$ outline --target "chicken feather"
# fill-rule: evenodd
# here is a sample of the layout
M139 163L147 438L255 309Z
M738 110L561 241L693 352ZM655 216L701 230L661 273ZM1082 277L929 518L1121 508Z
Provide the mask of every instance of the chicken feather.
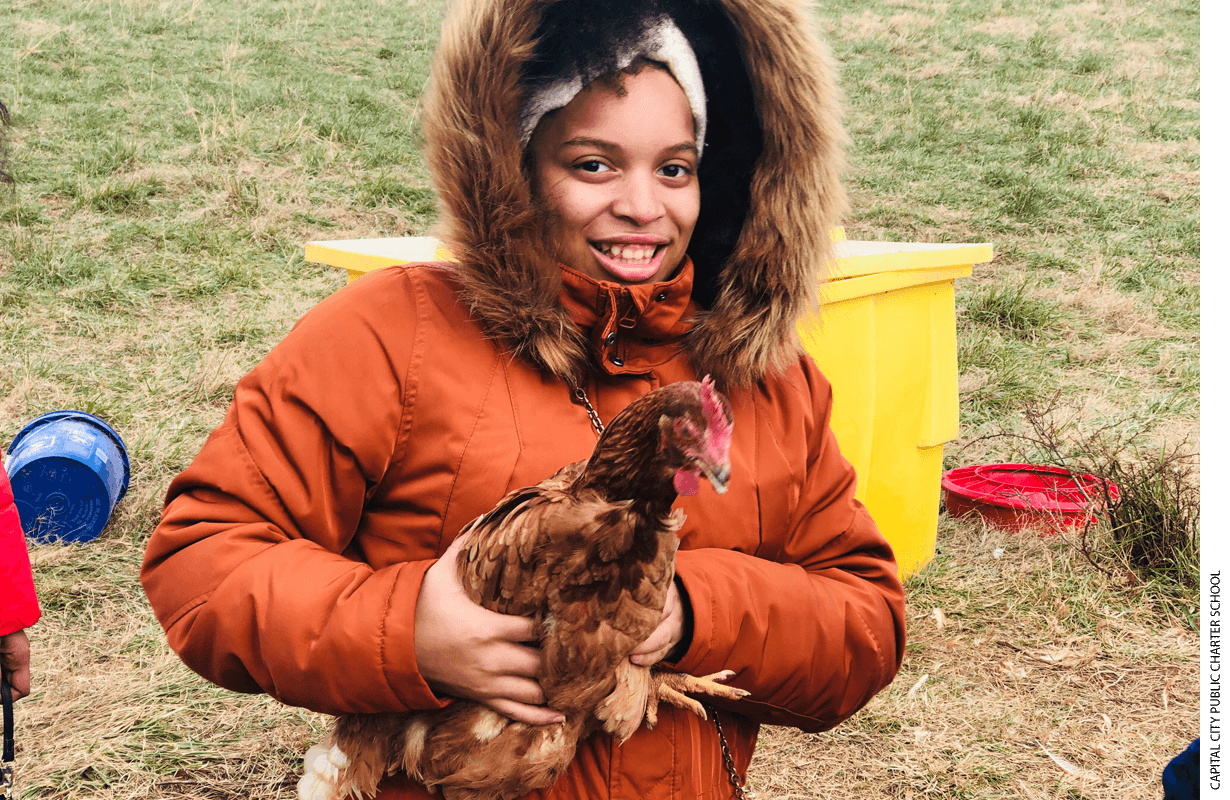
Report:
M630 654L657 628L674 573L674 559L684 515L672 507L679 490L690 490L703 475L721 492L728 482L731 415L727 401L708 380L670 385L641 397L610 422L589 460L570 464L537 485L513 491L466 527L458 574L469 598L487 609L536 620L543 665L538 677L549 706L565 714L564 723L536 726L513 721L476 702L460 700L438 711L344 716L337 719L325 777L335 798L372 796L382 775L401 770L452 800L507 800L550 785L573 759L578 742L599 728L624 741L644 723L654 724L659 699L705 714L683 691L701 691L733 699L747 696L743 690L688 676L657 673L629 661ZM724 681L728 672L708 678Z

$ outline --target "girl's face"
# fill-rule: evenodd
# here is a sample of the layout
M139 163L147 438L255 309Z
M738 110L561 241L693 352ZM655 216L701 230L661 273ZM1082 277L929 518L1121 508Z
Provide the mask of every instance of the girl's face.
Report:
M648 66L636 74L623 76L624 95L597 81L578 94L567 106L543 119L530 141L534 193L554 214L552 235L561 263L592 278L628 285L660 281L668 278L681 263L699 213L700 197L696 173L698 157L690 108L683 90L668 72Z

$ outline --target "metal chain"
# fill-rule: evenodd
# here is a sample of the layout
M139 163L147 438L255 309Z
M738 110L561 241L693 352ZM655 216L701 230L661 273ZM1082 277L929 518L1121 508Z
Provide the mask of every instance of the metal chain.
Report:
M584 390L579 386L574 386L573 390L575 397L584 404L593 427L600 436L604 433L604 426L599 416L594 408L591 404Z
M704 708L712 717L719 736L722 757L724 766L727 772L729 781L733 788L733 799L738 800L746 800L747 796L742 788L741 781L735 767L733 757L724 734L716 709L706 704Z

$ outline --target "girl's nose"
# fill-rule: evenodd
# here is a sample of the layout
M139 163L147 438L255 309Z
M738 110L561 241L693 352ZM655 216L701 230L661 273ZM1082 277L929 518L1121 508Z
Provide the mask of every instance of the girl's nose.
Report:
M665 191L652 176L629 175L622 183L619 194L612 206L612 213L619 217L629 220L640 226L647 225L665 214L665 206L658 192Z

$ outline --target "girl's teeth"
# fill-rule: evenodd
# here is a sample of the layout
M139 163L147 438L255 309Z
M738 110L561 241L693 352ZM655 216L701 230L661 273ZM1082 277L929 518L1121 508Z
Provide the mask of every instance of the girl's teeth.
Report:
M610 257L628 261L646 261L651 259L657 247L647 246L625 245L614 244L599 246L600 250Z

